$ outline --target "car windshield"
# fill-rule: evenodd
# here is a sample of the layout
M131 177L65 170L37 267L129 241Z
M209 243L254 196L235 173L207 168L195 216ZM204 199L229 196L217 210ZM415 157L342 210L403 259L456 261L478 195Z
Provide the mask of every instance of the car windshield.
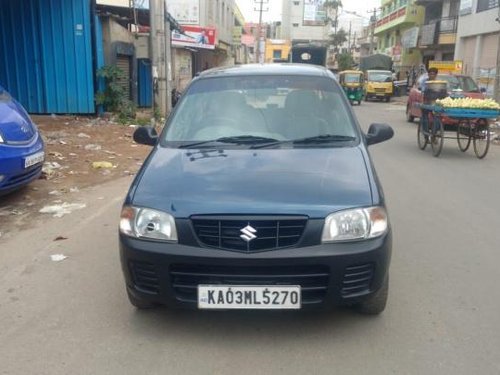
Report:
M369 72L368 75L368 81L377 82L392 82L392 74L389 72Z
M361 76L362 75L350 73L352 74L345 74L343 78L343 81L346 83L359 83L361 80Z
M216 142L244 144L283 143L299 141L295 144L308 145L314 142L299 142L305 139L313 138L319 143L351 143L358 139L357 130L342 93L333 80L323 77L299 76L241 76L237 77L220 77L201 79L194 82L181 100L162 137L162 144L177 147L197 146L212 141Z
M436 79L439 80L446 80L449 91L456 90L461 90L465 92L480 92L478 87L471 77L467 76L462 76L442 75L438 75Z

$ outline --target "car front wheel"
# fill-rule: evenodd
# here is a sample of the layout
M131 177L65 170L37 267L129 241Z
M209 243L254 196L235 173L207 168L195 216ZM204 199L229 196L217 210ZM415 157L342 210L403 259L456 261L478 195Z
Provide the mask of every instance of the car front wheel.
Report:
M370 315L377 315L383 312L386 306L387 301L388 297L389 281L389 276L387 275L381 288L372 296L367 300L357 304L354 306L357 311L363 314Z
M157 307L157 305L153 303L140 299L136 297L127 289L127 295L130 303L135 307L140 310L152 309L156 307Z

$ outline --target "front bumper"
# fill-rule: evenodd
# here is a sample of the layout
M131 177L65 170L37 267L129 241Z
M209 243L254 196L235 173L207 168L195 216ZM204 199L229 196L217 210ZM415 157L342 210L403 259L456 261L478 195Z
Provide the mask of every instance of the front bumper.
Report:
M379 290L387 275L390 262L392 241L390 231L385 235L376 239L348 243L326 244L253 253L240 253L215 249L135 239L120 234L120 252L122 268L129 293L138 299L174 307L197 308L197 284L245 285L301 285L303 308L323 308L342 305L348 305L363 301Z
M44 151L44 144L40 135L38 134L33 140L33 141L26 145L10 145L0 144L0 194L6 194L23 186L39 178L42 171L43 162L24 168L25 158L39 152Z

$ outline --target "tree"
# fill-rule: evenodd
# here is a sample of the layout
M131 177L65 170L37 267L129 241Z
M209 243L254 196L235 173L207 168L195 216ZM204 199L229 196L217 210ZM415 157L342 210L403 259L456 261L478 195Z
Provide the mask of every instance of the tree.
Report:
M338 9L342 7L343 7L342 2L339 0L326 0L324 4L325 9L326 9L328 14L330 14L332 10L333 11L335 12L335 17L336 18L332 19L328 16L327 19L332 25L335 30L335 34L337 32L338 20Z
M354 61L352 57L349 53L343 53L337 56L338 66L338 67L340 71L347 70L351 69L354 65Z
M346 42L347 40L347 34L342 27L339 31L334 34L333 33L330 37L329 44L334 46L335 53L336 52L338 52L340 46Z

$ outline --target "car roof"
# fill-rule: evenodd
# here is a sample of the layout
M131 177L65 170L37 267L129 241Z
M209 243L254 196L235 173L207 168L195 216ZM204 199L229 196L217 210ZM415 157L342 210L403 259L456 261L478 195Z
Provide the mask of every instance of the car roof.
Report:
M199 79L206 78L211 78L225 76L251 76L274 75L293 75L327 77L334 79L334 74L324 67L315 65L305 64L279 63L272 63L270 64L248 64L214 68L201 72L197 78Z

